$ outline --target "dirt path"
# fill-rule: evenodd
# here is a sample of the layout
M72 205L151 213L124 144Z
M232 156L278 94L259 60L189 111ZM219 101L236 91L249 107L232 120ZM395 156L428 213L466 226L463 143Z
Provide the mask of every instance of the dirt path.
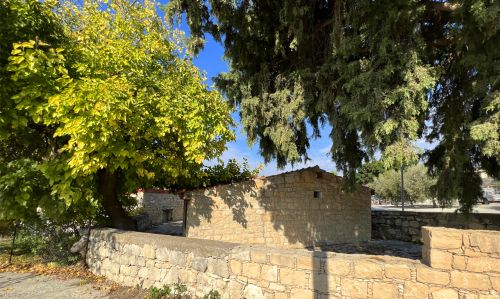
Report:
M0 298L17 298L45 298L49 299L70 298L86 299L95 298L110 298L107 292L94 289L91 284L84 280L76 279L61 280L51 276L44 276L31 273L19 273L5 272L0 274Z

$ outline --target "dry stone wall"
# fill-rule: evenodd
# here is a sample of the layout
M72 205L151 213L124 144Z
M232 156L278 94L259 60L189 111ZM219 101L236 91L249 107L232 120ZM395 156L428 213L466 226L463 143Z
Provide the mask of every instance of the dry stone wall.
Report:
M371 236L370 192L368 188L360 187L357 192L347 193L342 191L343 183L341 178L317 168L311 168L303 170L227 185L192 191L185 196L190 200L187 211L186 236L190 237L249 244L255 244L291 248L302 248L322 244L367 241Z
M455 213L435 212L382 211L372 210L372 239L378 239L397 240L421 243L421 227L426 226L456 228L461 229L500 230L500 214L494 214L478 213L470 214L468 218L462 214Z
M166 220L175 221L183 220L183 206L184 208L183 200L180 199L178 195L167 192L163 190L148 189L138 192L137 195L138 205L144 209L144 213L147 214L152 224L159 224L168 221ZM171 219L167 219L167 210L171 210Z
M283 249L259 246L253 246L215 241L105 229L92 231L87 261L92 272L103 275L117 282L130 286L138 285L144 288L180 282L185 284L191 294L202 296L212 290L217 290L225 298L307 299L334 298L361 298L470 299L491 299L500 297L500 234L491 232L450 230L439 228L424 228L424 263L414 260L384 256L354 255L310 251L303 249Z

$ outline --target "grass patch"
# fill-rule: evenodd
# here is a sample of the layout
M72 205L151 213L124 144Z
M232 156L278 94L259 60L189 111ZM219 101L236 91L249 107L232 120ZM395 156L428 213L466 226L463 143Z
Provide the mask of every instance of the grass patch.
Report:
M17 247L19 246L14 246L12 258L12 264L21 266L25 265L29 265L42 263L42 257L32 254L27 248ZM10 253L11 245L11 239L7 238L0 238L0 266L8 263Z

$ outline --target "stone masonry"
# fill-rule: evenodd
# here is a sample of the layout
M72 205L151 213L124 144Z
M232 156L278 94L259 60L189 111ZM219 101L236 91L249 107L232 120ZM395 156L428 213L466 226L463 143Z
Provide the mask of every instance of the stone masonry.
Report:
M150 189L142 190L142 189L137 192L137 197L138 205L143 208L145 213L151 221L152 224L159 224L169 221L178 221L183 220L183 209L184 205L182 200L177 195L164 190L156 189ZM170 218L172 219L167 219L167 213Z
M251 244L267 245L278 247L301 248L324 244L341 243L349 243L370 240L371 234L370 189L361 186L353 193L344 192L342 178L322 170L318 166L273 176L260 178L249 181L203 189L195 190L186 194L185 198L189 199L186 226L186 236L196 238Z
M185 284L189 292L197 296L202 296L215 289L225 298L264 298L269 299L296 298L300 299L339 298L347 299L351 298L386 299L396 298L433 299L492 299L500 297L500 232L461 230L425 227L423 231L424 241L424 263L414 260L384 256L377 256L310 251L303 249L291 249L244 245L215 241L105 229L93 230L91 234L87 262L91 271L128 286L140 286L144 288L175 283Z
M500 214L472 213L467 217L463 214L456 213L430 212L372 211L372 238L377 239L396 240L407 241L417 243L421 243L421 227L426 226L456 228L463 229L500 230Z

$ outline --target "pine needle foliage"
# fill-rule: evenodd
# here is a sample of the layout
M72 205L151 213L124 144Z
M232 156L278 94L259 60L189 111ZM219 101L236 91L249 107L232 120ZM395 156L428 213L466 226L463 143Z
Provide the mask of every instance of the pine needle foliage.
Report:
M331 149L332 159L352 184L355 180L356 171L364 162L372 160L377 151L396 164L415 160L415 153L410 150L414 141L422 137L438 145L425 154L427 164L437 179L438 199L445 205L457 197L466 213L480 195L478 169L482 168L497 179L500 175L500 95L499 91L500 25L500 2L493 0L468 0L454 1L408 0L356 1L336 0L317 1L301 0L267 0L245 1L219 0L171 0L164 9L171 20L178 20L185 12L191 32L191 48L195 53L203 48L204 34L210 34L224 45L226 57L230 64L230 70L217 76L216 81L234 105L240 108L242 122L250 142L258 143L265 161L276 160L279 167L308 159L309 139L318 137L321 125L327 123L332 127L330 134L333 144Z

